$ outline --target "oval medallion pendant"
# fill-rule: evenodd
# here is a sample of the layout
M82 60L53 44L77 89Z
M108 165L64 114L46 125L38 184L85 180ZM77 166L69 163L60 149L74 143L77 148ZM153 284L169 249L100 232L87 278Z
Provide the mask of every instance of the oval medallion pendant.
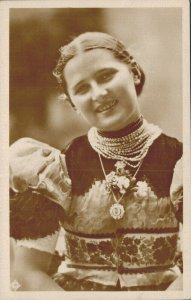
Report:
M120 204L118 203L116 203L112 205L110 209L110 216L111 214L112 218L117 219L121 219L123 217L125 210L124 212L124 207Z

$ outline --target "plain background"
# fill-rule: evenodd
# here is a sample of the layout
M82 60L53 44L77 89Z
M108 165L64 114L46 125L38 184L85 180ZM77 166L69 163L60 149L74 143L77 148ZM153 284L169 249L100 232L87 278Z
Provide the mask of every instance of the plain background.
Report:
M23 136L29 136L48 143L62 149L73 137L86 132L89 126L82 118L73 111L69 105L64 105L56 100L59 94L58 84L52 73L59 56L58 49L75 36L82 32L91 31L104 31L116 37L125 43L129 51L136 59L143 69L146 75L146 81L143 91L139 99L143 114L149 121L158 124L166 134L182 139L182 37L181 8L137 8L63 8L59 9L53 8L18 8L10 10L10 143Z

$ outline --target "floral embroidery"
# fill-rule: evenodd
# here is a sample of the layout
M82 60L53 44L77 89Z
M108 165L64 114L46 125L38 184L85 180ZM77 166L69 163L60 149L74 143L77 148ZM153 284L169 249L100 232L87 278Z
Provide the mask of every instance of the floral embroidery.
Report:
M153 248L156 248L156 250L154 253L154 257L159 264L162 261L166 261L173 258L175 254L175 253L171 250L175 248L177 240L176 236L171 236L173 237L168 237L164 240L163 238L158 238L154 243Z
M149 265L160 265L167 264L173 261L173 260L175 253L177 239L177 235L174 235L170 237L169 236L163 237L155 238L151 236L150 238L142 237L139 241L139 246L137 243L137 246L134 238L126 238L124 239L122 248L124 249L121 254L121 259L125 262L129 262L132 264L136 264L140 265L144 264Z
M93 253L97 251L97 247L96 244L91 243L87 243L87 245L86 243L87 249L89 253Z
M111 255L113 251L113 248L110 241L101 241L98 246L98 247L103 254L107 255Z
M113 243L116 239L106 240L94 239L86 241L86 239L75 236L68 234L66 236L68 255L72 262L80 263L85 263L106 265L111 266L120 264L126 267L137 267L158 266L165 265L173 263L173 260L175 255L177 240L177 234L166 234L162 236L157 237L152 235L144 234L140 234L138 239L136 236L123 236L117 239L119 243Z

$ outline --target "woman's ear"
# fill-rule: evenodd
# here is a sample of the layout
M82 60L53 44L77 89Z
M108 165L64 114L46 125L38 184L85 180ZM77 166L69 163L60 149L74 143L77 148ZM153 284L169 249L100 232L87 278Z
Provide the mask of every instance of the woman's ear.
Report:
M59 102L64 102L69 101L68 97L65 93L61 93L63 94L60 94L57 98Z
M75 111L75 106L71 100L69 96L70 95L68 95L64 93L63 93L61 94L57 97L57 98L59 102L65 103L69 103L72 107Z

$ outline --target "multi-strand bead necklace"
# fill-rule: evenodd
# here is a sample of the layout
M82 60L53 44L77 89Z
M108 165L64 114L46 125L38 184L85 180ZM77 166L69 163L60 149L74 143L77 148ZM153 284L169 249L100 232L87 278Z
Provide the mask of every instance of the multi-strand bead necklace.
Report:
M91 128L88 133L88 138L89 142L94 150L105 158L123 161L127 164L126 165L132 168L138 168L140 162L146 155L150 146L151 146L153 142L161 133L161 129L158 126L148 123L144 118L143 121L139 128L133 132L125 136L112 138L101 135L98 130L94 127Z
M124 207L120 203L124 196L127 191L132 187L136 180L135 177L140 168L143 161L147 153L149 148L157 137L161 134L162 130L158 126L151 124L149 124L146 120L141 118L135 123L136 129L128 134L124 136L118 137L106 137L99 132L95 127L91 128L88 133L88 139L92 147L98 154L103 173L104 173L107 189L109 186L109 194L112 195L115 203L110 207L110 214L113 218L117 220L122 218L124 214ZM118 161L115 165L117 165L117 171L106 174L101 156ZM118 191L122 194L118 200L113 189L115 189L121 185L121 181L124 181L125 190ZM127 166L136 169L133 176L129 176L129 172L124 168Z

